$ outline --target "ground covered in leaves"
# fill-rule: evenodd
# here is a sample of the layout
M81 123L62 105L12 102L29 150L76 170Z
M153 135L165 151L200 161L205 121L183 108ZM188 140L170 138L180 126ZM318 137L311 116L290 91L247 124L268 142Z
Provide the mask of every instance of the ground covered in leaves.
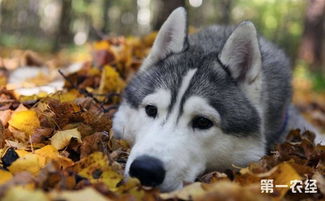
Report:
M161 193L157 190L142 187L135 178L125 182L123 178L123 170L130 149L125 141L114 139L111 132L111 119L120 100L120 93L128 80L138 68L152 44L155 34L141 38L110 38L91 44L91 60L80 64L76 69L58 69L60 62L49 63L32 52L25 52L15 57L0 57L0 155L1 159L0 170L0 200L8 201L23 200L64 200L68 201L99 200L197 200L201 201L214 200L325 200L325 146L313 144L314 135L309 132L292 131L284 143L276 146L274 151L257 162L242 168L238 167L224 172L211 172L199 177L195 183L187 184L185 188L171 193ZM324 96L310 95L308 83L301 81L301 77L297 76L295 87L301 92L296 93L294 100L304 112L307 118L324 129L325 121ZM45 71L39 72L23 81L16 82L18 66L36 66L40 69L46 67ZM63 84L58 92L54 86L61 81ZM317 180L316 187L308 181ZM292 181L299 181L296 186L292 186ZM287 187L276 187L276 185L287 185Z

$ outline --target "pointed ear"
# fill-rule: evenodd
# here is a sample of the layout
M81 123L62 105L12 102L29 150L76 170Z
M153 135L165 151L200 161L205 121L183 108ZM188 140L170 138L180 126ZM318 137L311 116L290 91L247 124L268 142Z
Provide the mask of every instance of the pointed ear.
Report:
M227 40L219 56L220 61L226 66L227 66L233 78L239 82L243 82L252 83L256 78L258 76L261 69L261 55L258 42L257 35L255 27L252 22L244 21L234 30Z
M186 22L186 12L183 7L179 7L172 12L162 26L159 31L152 47L151 51L143 63L140 70L144 70L148 67L169 55L168 54L181 52L183 50L185 41L187 35Z

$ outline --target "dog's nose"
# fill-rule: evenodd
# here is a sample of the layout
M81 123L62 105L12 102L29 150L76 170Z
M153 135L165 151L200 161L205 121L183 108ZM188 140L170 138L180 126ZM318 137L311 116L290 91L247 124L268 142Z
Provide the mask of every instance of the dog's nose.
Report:
M165 175L165 169L164 169L162 161L156 158L144 155L137 158L132 162L130 168L129 173L131 177L135 177L139 179L142 185L154 187L157 186L163 182Z

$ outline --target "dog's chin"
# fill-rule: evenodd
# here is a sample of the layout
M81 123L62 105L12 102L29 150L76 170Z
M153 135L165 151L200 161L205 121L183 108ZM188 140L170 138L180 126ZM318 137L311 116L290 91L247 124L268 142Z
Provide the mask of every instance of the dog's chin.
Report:
M179 189L183 188L183 182L178 182L180 183L176 183L164 184L164 183L158 186L159 190L163 193L174 191Z

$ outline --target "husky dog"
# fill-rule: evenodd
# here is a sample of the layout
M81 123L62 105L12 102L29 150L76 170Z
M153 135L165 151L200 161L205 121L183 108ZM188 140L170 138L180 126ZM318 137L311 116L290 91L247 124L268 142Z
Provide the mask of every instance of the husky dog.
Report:
M236 27L212 26L193 35L187 36L186 11L182 8L177 8L168 18L162 26L153 45L151 51L138 72L129 83L124 92L123 100L113 120L113 127L114 135L128 140L133 146L126 165L125 176L137 177L143 185L159 187L163 192L181 188L184 182L192 182L200 174L208 170L223 170L237 166L242 167L253 161L259 160L273 144L280 142L288 131L293 128L315 130L298 113L290 103L292 90L290 85L291 79L290 63L284 53L269 42L257 35L254 25L247 21L243 22Z

